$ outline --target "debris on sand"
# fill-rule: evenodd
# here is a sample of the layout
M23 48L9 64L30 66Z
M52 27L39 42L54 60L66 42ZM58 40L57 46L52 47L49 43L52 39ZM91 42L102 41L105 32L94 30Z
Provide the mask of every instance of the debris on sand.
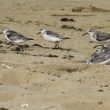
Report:
M78 16L86 17L91 16L95 16L95 14L83 14L79 13L81 14L53 14L50 16L59 17L69 17L73 16L80 17Z
M70 60L75 57L71 55L65 55L61 58Z
M70 19L68 18L61 18L60 21L65 22L69 22L67 21L71 22L75 22L75 20L71 18Z
M3 63L2 66L8 69L14 68L14 66L9 66Z
M1 107L0 110L9 110L7 108Z
M61 68L58 70L63 71L70 73L74 72L78 72L80 70L76 67L77 68L65 67L66 68Z
M104 90L103 89L99 89L98 92L104 92Z
M98 104L98 105L102 105L103 103L103 101L99 101Z
M42 47L40 44L36 44L36 43L31 46L35 46Z
M45 56L47 57L59 57L57 55L49 54L47 55Z
M64 29L75 29L75 27L74 26L62 25L61 28Z
M30 106L26 103L21 105L22 110L28 110L26 109Z
M82 28L78 28L73 26L66 25L62 25L61 28L62 29L74 29L74 31L83 31L83 29Z
M110 12L110 10L105 9L101 8L98 8L94 6L90 5L89 4L89 8L90 8L92 12Z
M91 5L89 5L89 7L80 6L78 7L72 8L72 12L110 12L110 10L105 9L96 7Z

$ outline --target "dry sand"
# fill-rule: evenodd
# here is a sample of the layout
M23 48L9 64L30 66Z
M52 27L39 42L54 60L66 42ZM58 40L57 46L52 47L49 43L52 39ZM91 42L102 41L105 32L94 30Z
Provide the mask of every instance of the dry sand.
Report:
M0 0L0 28L4 27L8 27L27 36L34 38L34 41L26 42L30 47L25 49L24 53L18 53L15 51L11 51L13 47L9 48L7 44L0 43L0 107L6 108L10 110L21 110L21 105L26 103L29 105L28 109L31 110L110 110L110 65L89 65L82 63L96 50L92 48L98 44L94 43L89 43L90 40L88 36L83 37L84 30L91 28L96 28L102 31L110 32L110 0ZM44 39L37 34L37 33L41 27L45 27L49 29L71 38L71 40L67 40L59 44L64 49L51 49L54 45L54 44L44 40ZM76 21L74 22L63 22L59 20L66 17L66 18L73 19ZM61 29L62 25L72 26L77 29ZM0 41L4 41L4 37L1 33L0 37ZM37 46L37 44L38 44L44 47ZM82 32L79 28L83 29ZM6 65L10 67L8 69Z

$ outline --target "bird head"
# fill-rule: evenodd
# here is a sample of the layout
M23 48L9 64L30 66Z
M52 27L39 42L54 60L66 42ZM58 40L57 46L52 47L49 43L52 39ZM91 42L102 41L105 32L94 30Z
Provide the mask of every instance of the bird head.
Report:
M8 30L9 32L9 28L5 27L4 27L0 30L0 34L4 33L5 34Z
M41 28L39 32L36 34L40 34L40 33L44 34L46 32L44 31L48 31L44 28Z
M92 29L88 29L90 30L86 30L88 31L81 36L84 36L88 34L92 33L96 30Z

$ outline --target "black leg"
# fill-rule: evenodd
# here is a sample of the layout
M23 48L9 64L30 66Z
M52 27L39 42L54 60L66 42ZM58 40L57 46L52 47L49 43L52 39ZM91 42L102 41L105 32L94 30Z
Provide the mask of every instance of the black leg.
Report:
M7 47L9 48L13 46L11 45L9 46Z
M57 42L57 48L59 48L59 42Z
M59 42L55 42L54 50L55 48L59 48Z
M57 46L57 42L55 42L55 44L54 48L58 47Z
M24 51L22 45L19 45L20 51L21 52L23 52Z
M14 44L18 46L18 51L23 52L24 51L22 45L18 44L20 43L16 43Z
M15 45L13 42L7 42L5 43L10 46L7 47L9 48Z

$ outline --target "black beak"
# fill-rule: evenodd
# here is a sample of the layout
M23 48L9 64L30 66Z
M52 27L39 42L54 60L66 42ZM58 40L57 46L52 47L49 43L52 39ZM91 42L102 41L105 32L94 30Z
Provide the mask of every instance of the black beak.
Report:
M38 32L37 35L38 35L42 32Z
M82 35L83 36L84 36L88 34L87 32Z

